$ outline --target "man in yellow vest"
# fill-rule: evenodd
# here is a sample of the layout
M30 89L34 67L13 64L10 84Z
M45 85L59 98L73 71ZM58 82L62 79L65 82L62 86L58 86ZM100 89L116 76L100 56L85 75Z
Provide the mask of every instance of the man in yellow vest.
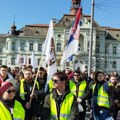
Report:
M79 119L82 120L80 119L85 120L86 108L86 101L80 101L80 98L81 100L84 95L85 95L87 84L86 80L84 79L82 74L79 70L75 70L74 72L74 76L72 80L69 80L69 85L71 92L73 92L77 97L79 112Z
M118 81L118 76L117 76L113 74L113 75L110 76L110 92L113 93L113 98L112 96L113 102L113 106L112 104L113 108L113 112L114 110L113 117L115 120L116 120L118 115L118 113L120 109L120 83Z
M24 79L20 80L16 87L16 97L18 101L20 101L25 108L25 120L37 120L37 117L39 117L42 111L42 105L40 103L44 98L42 86L41 88L39 83L38 85L38 82L36 82L34 93L35 94L31 95L31 92L33 88L34 82L32 75L32 72L30 70L26 69L24 72ZM31 97L32 99L31 103L29 102L30 100Z
M54 74L52 79L54 88L53 88L52 92L48 95L46 97L44 102L43 111L43 120L52 120L50 119L55 120L78 120L79 116L78 118L79 113L78 115L78 110L77 101L75 95L72 93L70 91L68 87L67 82L68 79L65 73L63 72L58 72Z

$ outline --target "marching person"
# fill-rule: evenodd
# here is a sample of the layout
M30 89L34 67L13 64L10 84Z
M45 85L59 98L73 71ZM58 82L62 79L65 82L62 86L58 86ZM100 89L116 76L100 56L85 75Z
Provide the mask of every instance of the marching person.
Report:
M78 120L79 118L77 102L75 95L72 93L70 91L68 87L67 82L68 79L65 73L63 72L58 72L54 74L52 79L54 87L52 91L49 95L47 95L44 102L43 111L43 120L51 120L49 119L56 120Z
M37 120L37 116L38 117L42 116L40 115L42 110L41 101L44 99L43 90L42 88L37 81L36 81L34 93L32 95L31 93L33 88L34 82L32 75L32 71L31 71L27 69L24 72L24 79L21 79L17 85L16 88L16 96L17 100L19 100L25 108L25 120ZM31 103L29 102L30 100L31 98Z
M79 110L79 119L82 120L80 119L85 120L86 108L86 102L85 101L81 101L81 98L85 95L87 84L86 80L84 79L81 72L77 70L74 71L74 76L72 80L69 80L69 85L71 92L73 92L77 97L78 106L81 105L83 109L84 110Z
M108 118L110 118L113 113L112 109L111 109L113 100L112 97L112 93L110 92L110 88L108 83L109 82L105 81L105 76L104 72L100 71L98 71L95 76L95 80L96 82L88 89L86 95L80 100L85 100L91 96L92 98L92 108L93 112L94 120L104 120Z
M15 87L16 82L12 75L8 72L8 67L6 65L2 65L0 68L0 77L2 81L2 82L6 81L10 81Z
M118 81L118 76L114 75L111 75L110 78L110 85L111 83L110 90L111 94L112 92L113 105L112 104L113 108L112 106L114 112L113 113L113 118L116 120L117 118L118 112L120 109L120 83Z
M1 83L0 92L1 97L0 102L0 120L24 120L25 118L25 112L23 106L22 108L22 104L15 99L15 90L13 84L10 82L3 82Z

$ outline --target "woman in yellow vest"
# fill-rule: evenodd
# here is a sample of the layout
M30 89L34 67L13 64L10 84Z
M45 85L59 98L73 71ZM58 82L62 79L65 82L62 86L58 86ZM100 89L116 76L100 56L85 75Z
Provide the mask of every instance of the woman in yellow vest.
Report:
M92 85L90 89L89 87L89 91L88 89L86 95L81 99L84 100L89 97L90 97L91 94L92 100L92 107L94 120L106 120L106 119L111 117L112 111L111 107L112 103L112 93L110 92L110 88L108 83L109 82L105 81L105 76L104 72L100 71L98 71L95 76L95 82L96 80L95 84Z
M0 120L12 120L16 119L17 120L17 119L22 120L24 120L25 116L25 112L23 107L22 107L21 103L16 100L15 99L15 90L13 84L10 82L2 82L0 89L0 93L1 97L0 102Z
M67 79L68 79L65 73L63 72L58 72L54 74L52 79L54 88L53 88L52 92L48 95L46 96L43 108L43 120L76 120L80 119L78 118L79 114L78 111L77 100L74 94L70 92L70 91L66 84L67 84Z

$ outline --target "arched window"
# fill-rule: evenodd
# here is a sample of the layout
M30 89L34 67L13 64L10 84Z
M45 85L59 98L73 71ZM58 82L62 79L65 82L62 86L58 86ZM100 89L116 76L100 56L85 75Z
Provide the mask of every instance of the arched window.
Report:
M60 52L61 50L61 43L57 43L57 51Z
M84 37L81 33L80 36L78 49L79 51L82 50L83 52L84 48Z

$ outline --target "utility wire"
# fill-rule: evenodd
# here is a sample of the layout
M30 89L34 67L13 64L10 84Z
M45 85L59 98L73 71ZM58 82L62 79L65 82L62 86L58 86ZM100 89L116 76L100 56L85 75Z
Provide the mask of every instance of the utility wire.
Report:
M102 14L107 13L107 14L111 16L112 19L114 15L114 18L116 18L116 16L120 17L120 15L116 13L111 9L108 10L108 8L107 10L105 4L101 3L97 3L96 5L95 3L95 8L100 9L98 10L103 11ZM111 8L111 7L112 6L108 7ZM97 16L97 15L98 14L94 15ZM103 19L102 17L101 20ZM101 17L100 15L99 17ZM115 8L116 8L116 7L115 6ZM104 12L105 13L103 13L103 12ZM118 22L118 24L119 24L119 23Z

